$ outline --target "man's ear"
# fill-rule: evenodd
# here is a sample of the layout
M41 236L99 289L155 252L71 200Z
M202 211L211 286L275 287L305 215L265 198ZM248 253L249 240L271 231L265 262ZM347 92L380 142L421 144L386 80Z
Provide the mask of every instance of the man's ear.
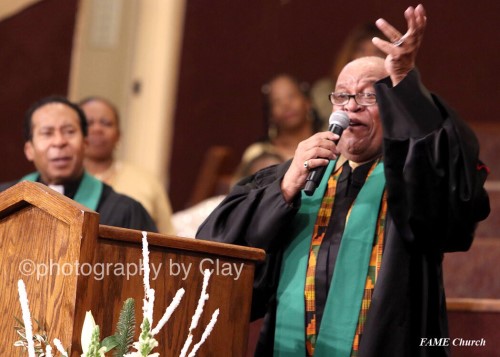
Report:
M89 144L89 142L88 135L83 137L83 143L84 153L88 150Z
M25 155L28 160L28 161L33 162L34 158L34 149L31 140L27 141L26 140L24 147L24 151Z

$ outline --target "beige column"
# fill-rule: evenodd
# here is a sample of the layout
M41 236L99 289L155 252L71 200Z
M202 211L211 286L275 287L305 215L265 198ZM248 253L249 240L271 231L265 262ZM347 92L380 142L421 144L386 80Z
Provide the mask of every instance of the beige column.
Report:
M138 21L137 37L132 70L132 79L138 91L130 98L128 110L130 120L124 140L124 156L129 160L145 167L163 180L167 179L166 172L170 159L173 123L182 35L185 5L185 0L147 0L141 2Z
M122 138L117 157L135 164L153 173L163 181L168 180L167 169L171 152L172 125L175 102L185 6L185 0L81 0L73 54L69 96L75 101L90 95L99 95L107 98L116 104L121 114Z

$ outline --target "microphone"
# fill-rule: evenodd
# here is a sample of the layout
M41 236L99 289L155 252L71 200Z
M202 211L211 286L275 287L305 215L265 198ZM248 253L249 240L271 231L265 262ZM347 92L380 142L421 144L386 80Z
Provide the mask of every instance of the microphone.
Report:
M329 119L329 129L332 133L336 134L340 137L342 134L344 129L346 129L349 125L350 120L346 112L339 110L332 113ZM305 194L309 196L313 195L315 191L322 179L326 170L327 165L312 169L307 177L306 182L304 189ZM336 145L340 139L334 141Z

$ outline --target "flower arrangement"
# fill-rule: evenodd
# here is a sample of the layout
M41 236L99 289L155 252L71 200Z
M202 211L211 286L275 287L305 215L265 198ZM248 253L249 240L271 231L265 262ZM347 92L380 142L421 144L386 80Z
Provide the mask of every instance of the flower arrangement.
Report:
M50 343L48 339L46 329L44 325L38 321L39 320L34 319L37 325L37 333L32 332L33 338L33 343L36 354L43 357L46 346ZM16 317L15 319L19 325L14 327L17 334L22 338L13 344L17 347L24 347L26 350L28 347L26 336L26 330L24 322Z
M141 330L138 341L133 342L135 327L135 301L130 298L124 302L116 328L115 334L100 341L100 330L89 310L86 314L81 335L82 357L104 357L107 352L114 350L114 356L121 357L158 357L160 353L151 353L158 343L155 337L166 324L186 293L183 287L179 289L156 326L152 329L155 290L150 287L150 279L149 252L147 238L147 232L142 232L142 248L144 274L143 279L144 291L143 308L143 318L140 328ZM34 335L26 290L24 282L19 279L18 284L19 298L21 306L23 321L18 320L21 326L15 328L22 339L14 344L26 349L29 357L53 357L52 348L44 328L37 322L40 333ZM180 357L185 357L193 341L193 332L196 328L203 311L204 306L210 295L206 293L211 272L205 269L201 294L188 331L188 335L181 351ZM219 308L213 312L210 322L206 327L199 342L192 347L188 357L194 357L201 346L207 339L216 323L219 313ZM56 350L61 356L69 356L58 339L54 339L53 343ZM129 351L132 347L136 351Z
M16 347L20 345L27 349L29 357L53 357L52 348L45 333L42 335L34 335L31 320L31 314L29 308L29 302L27 296L26 287L23 280L18 280L18 288L19 298L21 306L23 323L22 324L22 329L16 329L23 339L15 343ZM61 356L68 357L67 353L64 349L61 342L56 337L53 341L54 345L61 355ZM37 343L37 349L35 349L35 340ZM45 351L43 348L45 345Z

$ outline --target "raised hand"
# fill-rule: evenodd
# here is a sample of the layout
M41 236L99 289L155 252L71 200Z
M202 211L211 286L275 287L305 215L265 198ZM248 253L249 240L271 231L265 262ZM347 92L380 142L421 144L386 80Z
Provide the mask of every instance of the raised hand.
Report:
M427 17L423 6L420 3L416 8L410 7L405 11L404 15L406 19L408 28L404 35L385 20L381 18L376 21L377 26L391 42L386 41L376 37L372 39L372 43L387 55L385 62L385 66L390 76L394 86L398 84L415 66L416 57L425 31Z

